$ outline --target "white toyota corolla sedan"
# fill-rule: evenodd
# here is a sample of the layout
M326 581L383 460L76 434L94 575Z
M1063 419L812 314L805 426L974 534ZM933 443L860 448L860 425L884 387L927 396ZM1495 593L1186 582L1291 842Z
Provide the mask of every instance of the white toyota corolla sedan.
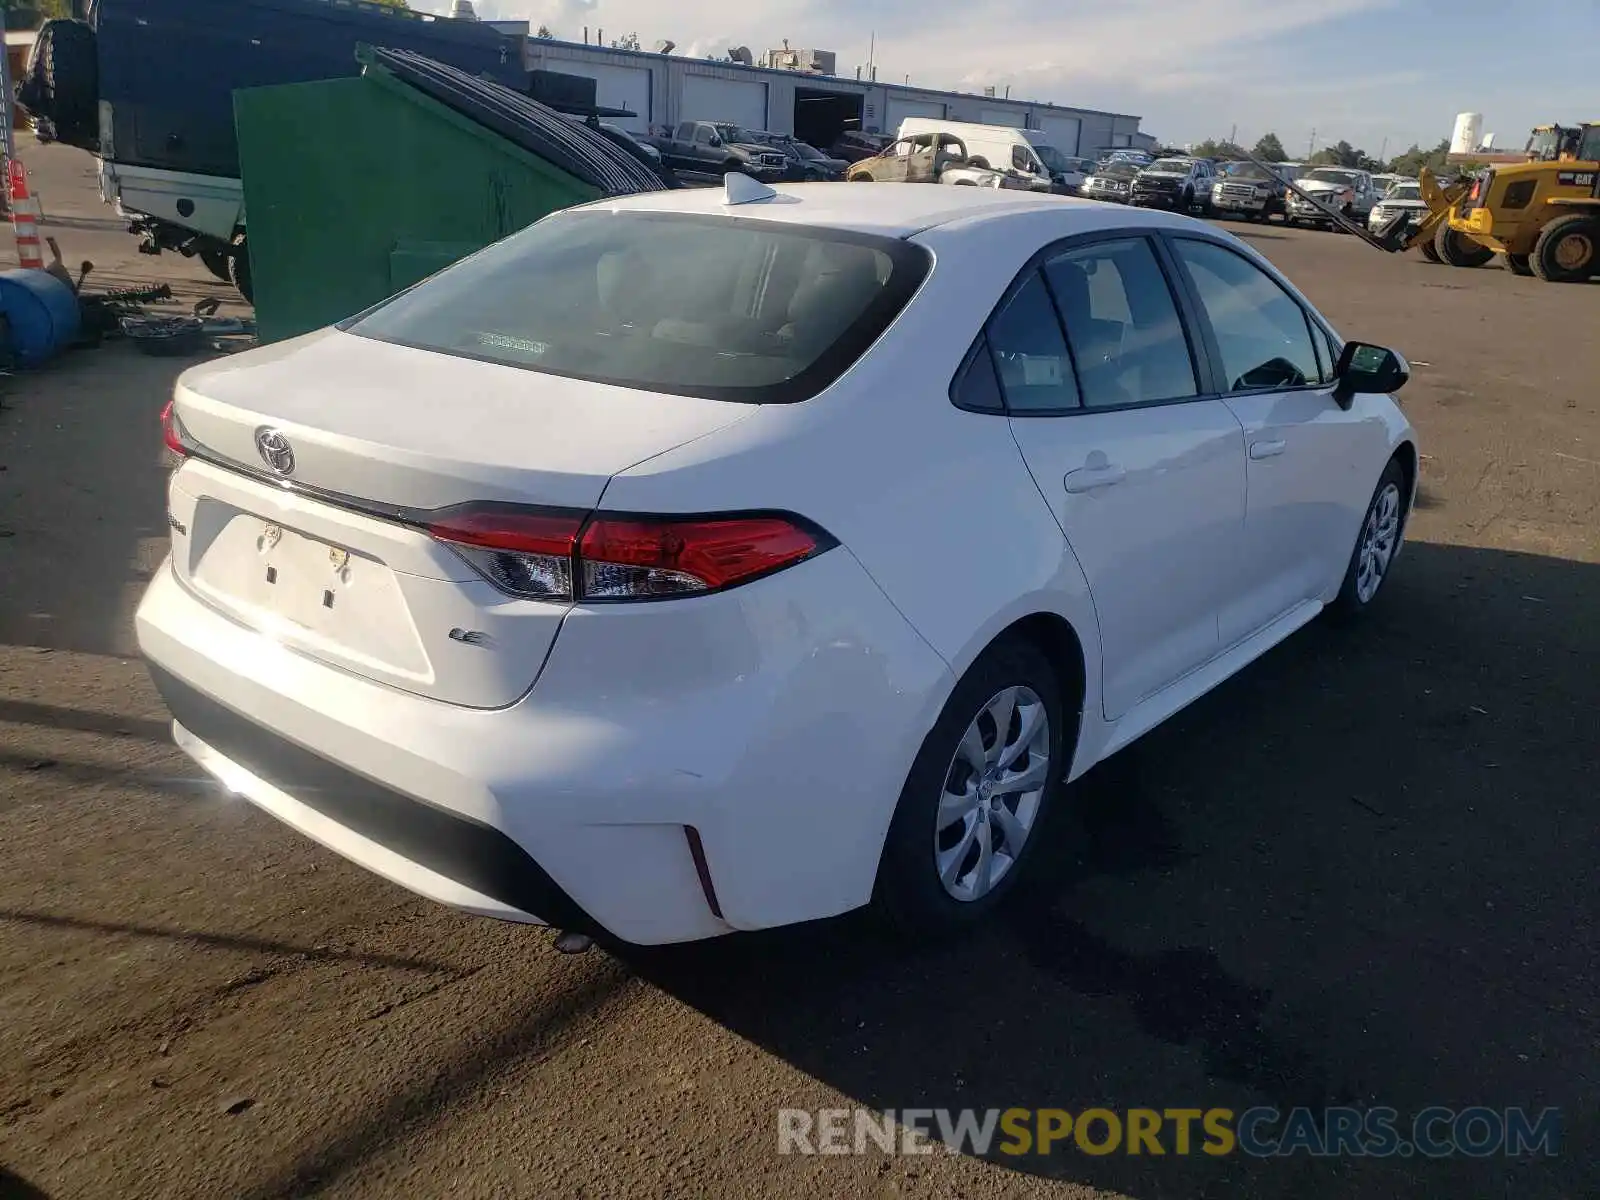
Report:
M170 482L171 553L140 606L136 628L183 749L227 788L346 857L424 896L475 913L642 943L674 942L825 917L871 903L913 933L985 918L1025 872L1051 872L1033 835L1076 778L1329 609L1357 615L1374 602L1399 550L1418 475L1414 433L1391 397L1410 370L1394 351L1345 341L1271 265L1234 237L1182 216L1004 190L762 185L737 177L723 190L680 190L599 203L554 215L337 327L191 369L164 416L166 442L182 459Z

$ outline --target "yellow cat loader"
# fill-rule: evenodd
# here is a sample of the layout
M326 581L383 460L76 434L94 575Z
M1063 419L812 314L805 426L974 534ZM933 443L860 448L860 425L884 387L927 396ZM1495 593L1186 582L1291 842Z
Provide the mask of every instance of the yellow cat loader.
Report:
M1600 122L1580 125L1574 149L1557 148L1556 158L1486 168L1470 181L1465 194L1451 202L1441 195L1438 210L1429 199L1430 216L1406 244L1419 245L1423 229L1433 225L1432 249L1440 262L1459 267L1480 267L1502 252L1514 274L1535 276L1548 282L1583 282L1600 274Z

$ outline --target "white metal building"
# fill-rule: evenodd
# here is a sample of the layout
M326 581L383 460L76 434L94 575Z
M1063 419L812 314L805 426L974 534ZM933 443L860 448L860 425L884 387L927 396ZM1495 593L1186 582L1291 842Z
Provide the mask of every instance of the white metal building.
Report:
M810 73L540 39L527 40L528 67L595 78L598 106L626 110L635 115L608 119L637 133L687 120L717 120L794 135L824 149L845 129L893 133L905 117L927 117L1005 125L1041 131L1040 141L1067 155L1091 155L1110 148L1136 146L1150 139L1139 132L1140 117L1029 101L944 91Z

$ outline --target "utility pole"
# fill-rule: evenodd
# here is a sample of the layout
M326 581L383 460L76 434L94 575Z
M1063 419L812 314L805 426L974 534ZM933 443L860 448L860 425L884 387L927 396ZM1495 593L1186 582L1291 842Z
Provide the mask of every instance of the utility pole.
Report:
M1237 127L1236 123L1231 126L1228 142L1230 146L1237 145Z
M868 74L869 79L875 79L875 75L873 74L875 62L875 30L870 33L869 49Z
M1317 130L1313 127L1311 131L1310 139L1308 147L1308 159L1315 153L1316 134Z
M1387 158L1386 153L1388 137L1386 135L1382 140L1379 158L1380 163L1387 163Z

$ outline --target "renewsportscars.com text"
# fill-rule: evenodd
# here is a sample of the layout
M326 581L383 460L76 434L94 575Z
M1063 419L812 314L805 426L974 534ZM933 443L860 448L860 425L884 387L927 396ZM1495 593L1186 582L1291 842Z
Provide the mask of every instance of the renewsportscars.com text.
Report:
M1236 1111L1228 1108L1091 1108L1075 1111L1057 1108L867 1110L863 1109L781 1109L778 1113L779 1154L929 1154L941 1143L949 1153L1020 1155L1074 1153L1090 1155L1185 1155L1273 1157L1548 1157L1559 1153L1560 1109L1427 1107L1404 1119L1393 1107L1280 1110L1265 1106Z

